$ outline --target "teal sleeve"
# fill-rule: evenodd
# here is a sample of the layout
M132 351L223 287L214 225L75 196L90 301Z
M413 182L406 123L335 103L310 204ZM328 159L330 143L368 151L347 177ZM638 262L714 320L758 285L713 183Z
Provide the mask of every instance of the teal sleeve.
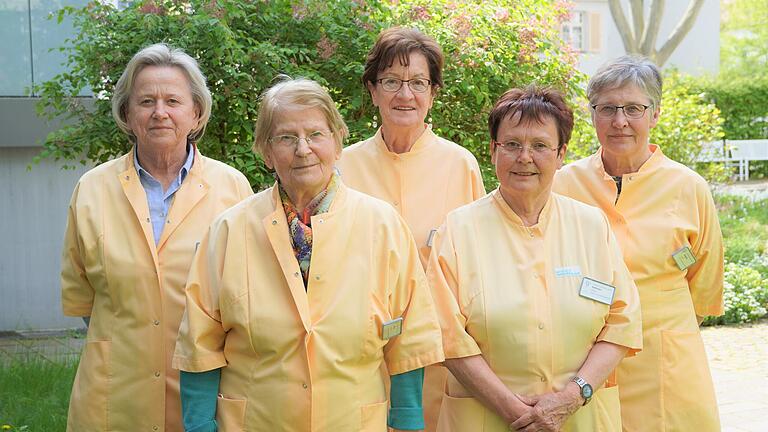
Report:
M199 373L180 371L180 390L184 428L186 432L214 432L218 431L215 419L217 399L221 374L221 368Z
M423 389L424 369L420 368L406 373L391 376L391 405L388 417L388 426L395 429L406 430L419 430L425 427L423 415L422 398Z

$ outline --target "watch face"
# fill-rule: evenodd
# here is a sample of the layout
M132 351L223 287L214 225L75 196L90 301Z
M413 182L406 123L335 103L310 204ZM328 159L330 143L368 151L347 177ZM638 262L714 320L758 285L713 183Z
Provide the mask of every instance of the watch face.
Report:
M582 387L581 392L582 396L586 399L587 399L591 398L593 394L593 390L590 384L586 384Z

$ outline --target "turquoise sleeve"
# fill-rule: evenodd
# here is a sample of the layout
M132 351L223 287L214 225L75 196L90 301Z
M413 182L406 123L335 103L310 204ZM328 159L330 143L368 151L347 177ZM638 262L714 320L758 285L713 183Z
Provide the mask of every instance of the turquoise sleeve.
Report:
M184 428L186 432L217 432L217 425L215 420L217 399L221 374L221 368L199 373L180 371L180 390Z
M389 413L387 422L389 427L402 430L419 430L425 427L423 415L422 398L423 389L424 369L420 368L406 373L391 376L391 400Z

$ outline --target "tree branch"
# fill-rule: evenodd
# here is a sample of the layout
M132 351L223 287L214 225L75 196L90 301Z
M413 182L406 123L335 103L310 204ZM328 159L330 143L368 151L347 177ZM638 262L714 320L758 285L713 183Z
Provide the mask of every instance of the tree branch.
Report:
M620 0L608 0L609 9L610 9L612 17L621 37L626 52L631 54L638 53L636 39L633 35L627 20L621 7Z
M668 39L658 51L654 57L655 57L657 64L660 67L666 62L677 47L693 26L704 2L704 0L691 0L683 17L671 34Z
M645 27L644 18L644 0L630 0L630 11L632 16L633 22L633 35L639 47L640 44L641 36L644 32Z
M660 27L665 6L665 0L651 0L649 8L650 10L648 21L640 39L639 46L640 52L649 57L652 57L655 50L655 46Z

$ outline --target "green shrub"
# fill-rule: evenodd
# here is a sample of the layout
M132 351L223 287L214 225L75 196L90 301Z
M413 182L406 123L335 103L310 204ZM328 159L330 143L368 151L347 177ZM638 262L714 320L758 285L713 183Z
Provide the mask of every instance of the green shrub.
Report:
M446 53L445 86L436 99L431 115L437 133L468 148L479 158L488 186L495 184L488 157L487 114L494 100L506 89L535 82L562 88L572 98L582 93L583 76L575 70L575 55L562 45L559 35L560 23L568 17L568 3L543 0L478 0L459 2L444 0L361 1L275 0L269 2L238 0L146 0L121 11L96 1L81 9L66 8L59 17L71 16L79 33L64 47L70 70L33 89L42 98L38 108L52 116L70 116L75 122L48 136L40 157L101 162L127 151L129 143L110 117L109 99L115 84L131 56L143 46L163 41L179 47L198 59L208 79L214 100L212 117L200 146L202 151L245 172L257 190L273 182L262 163L250 150L258 96L278 73L313 78L328 88L350 128L350 143L371 136L374 110L360 79L366 55L381 29L393 25L416 26L437 39ZM89 88L98 96L92 111L85 108L74 96Z
M766 315L768 302L768 280L764 279L758 271L744 265L735 263L727 263L725 267L725 275L724 296L725 314L719 317L709 317L705 320L704 325L743 323L754 321Z

